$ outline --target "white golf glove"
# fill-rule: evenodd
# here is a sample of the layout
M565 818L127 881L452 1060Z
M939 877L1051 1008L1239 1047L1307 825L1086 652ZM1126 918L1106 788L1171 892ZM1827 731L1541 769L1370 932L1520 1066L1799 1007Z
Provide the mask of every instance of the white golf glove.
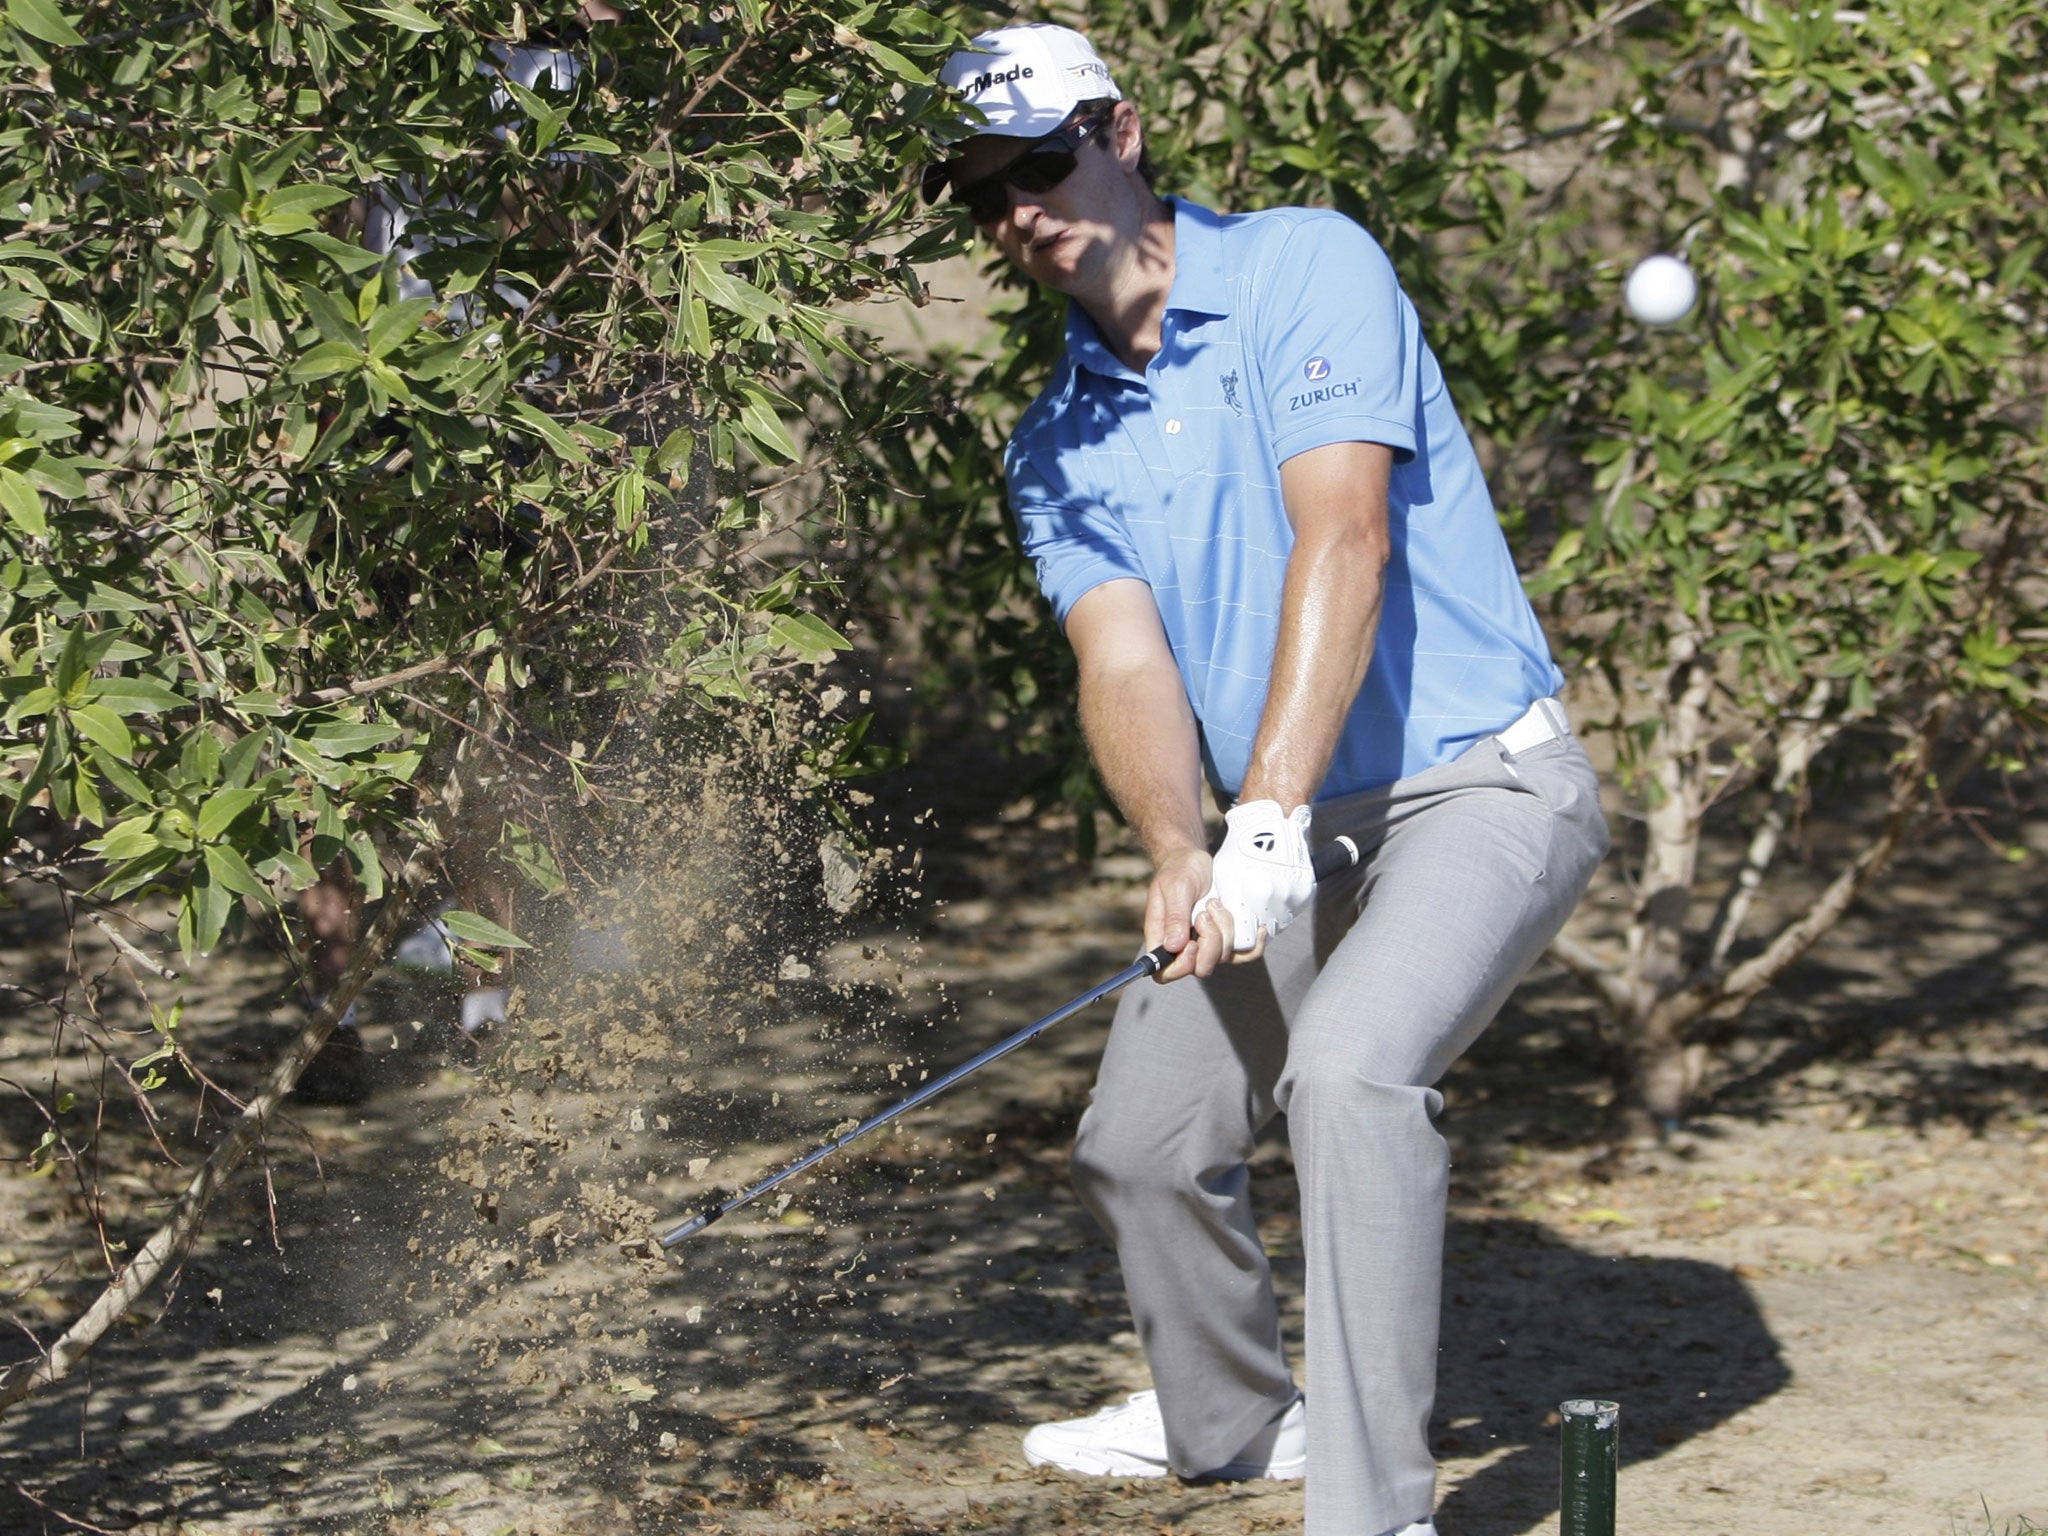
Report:
M1232 916L1235 951L1248 952L1256 946L1261 926L1269 938L1279 933L1310 902L1316 884L1307 839L1312 811L1305 804L1286 814L1275 800L1256 800L1238 804L1226 813L1227 836L1213 859L1211 888L1193 907L1196 917L1213 901Z

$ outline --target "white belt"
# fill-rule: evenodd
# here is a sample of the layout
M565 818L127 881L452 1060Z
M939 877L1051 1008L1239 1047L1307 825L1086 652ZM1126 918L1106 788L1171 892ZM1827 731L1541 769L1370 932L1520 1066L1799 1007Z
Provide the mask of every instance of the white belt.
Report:
M1496 734L1496 738L1503 750L1511 755L1522 753L1541 745L1570 735L1569 720L1561 703L1555 697L1545 697L1538 700L1517 720Z

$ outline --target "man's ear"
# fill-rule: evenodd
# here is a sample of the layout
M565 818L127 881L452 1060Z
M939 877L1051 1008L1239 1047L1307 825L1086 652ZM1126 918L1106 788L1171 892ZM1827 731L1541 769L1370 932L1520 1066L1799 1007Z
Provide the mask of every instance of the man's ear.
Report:
M1111 149L1126 169L1136 171L1144 150L1143 128L1135 107L1127 101L1118 101L1112 111L1108 136Z

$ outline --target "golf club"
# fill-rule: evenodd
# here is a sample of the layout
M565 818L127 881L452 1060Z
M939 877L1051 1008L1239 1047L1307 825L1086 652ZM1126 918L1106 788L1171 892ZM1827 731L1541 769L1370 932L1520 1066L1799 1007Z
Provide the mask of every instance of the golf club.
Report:
M1137 960L1033 1023L1016 1032L897 1103L881 1111L769 1177L727 1198L717 1194L697 1213L659 1235L660 1246L668 1251L698 1232L897 1117L933 1099L979 1069L1012 1052L1056 1024L1140 978L1153 976L1172 963L1176 955L1162 946L1141 955ZM1340 836L1323 845L1313 855L1312 866L1318 882L1357 865L1361 854L1352 839Z

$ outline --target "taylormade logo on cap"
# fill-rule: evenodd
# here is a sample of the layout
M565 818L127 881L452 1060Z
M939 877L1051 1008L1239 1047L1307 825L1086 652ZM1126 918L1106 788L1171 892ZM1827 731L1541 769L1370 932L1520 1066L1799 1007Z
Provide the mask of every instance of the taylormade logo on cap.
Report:
M1014 66L1005 73L983 73L963 87L963 94L977 95L990 89L996 85L1032 79L1034 75L1033 69L1027 66Z
M977 36L969 47L953 55L941 71L941 81L980 112L982 120L972 123L979 133L1034 139L1059 129L1080 102L1104 98L1122 99L1107 67L1084 36L1070 29L1050 24L1030 24L992 30Z

